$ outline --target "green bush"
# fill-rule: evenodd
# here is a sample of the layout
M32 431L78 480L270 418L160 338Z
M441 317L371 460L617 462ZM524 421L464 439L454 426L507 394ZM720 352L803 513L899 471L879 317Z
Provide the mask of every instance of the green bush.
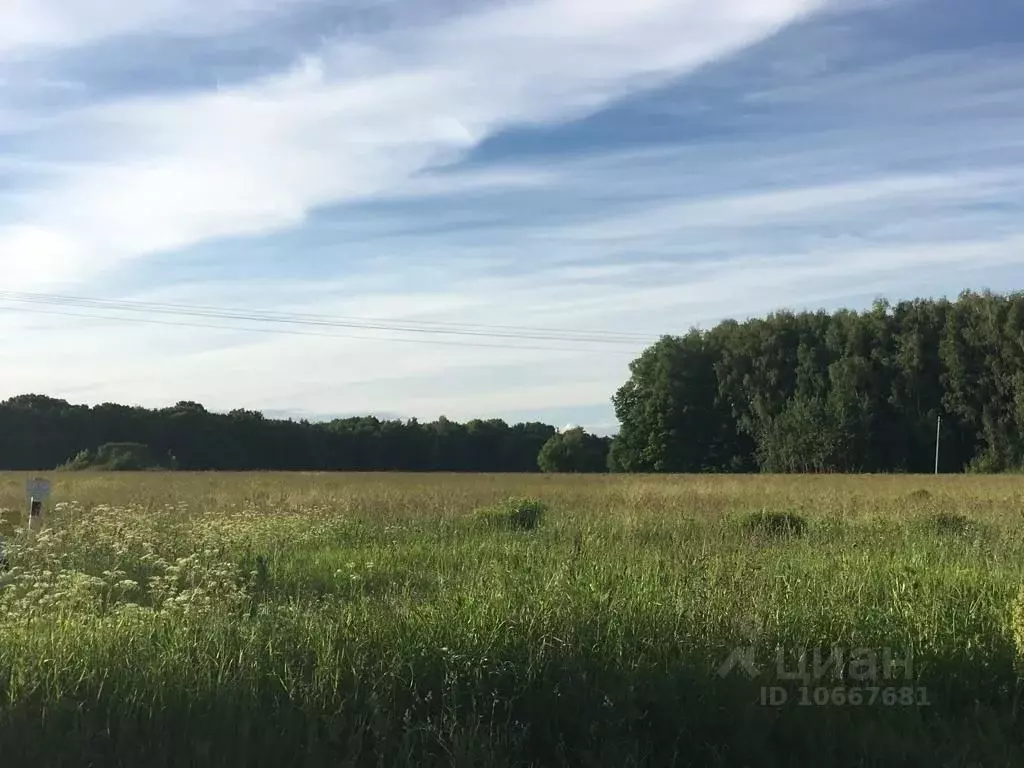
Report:
M479 521L490 527L508 530L532 530L538 527L547 509L547 505L538 499L517 498L513 497L495 505L477 510L476 516Z
M801 516L791 512L774 512L766 510L762 510L749 515L743 520L742 527L746 533L755 536L780 537L795 537L805 535L807 528L807 521Z
M552 436L542 447L538 456L538 466L544 473L597 473L609 471L608 457L611 440L588 434L584 429L577 427Z
M169 454L163 462L155 456L149 446L139 443L122 442L118 443L107 443L101 446L95 451L83 450L60 468L67 470L141 471L146 470L176 469L176 462Z

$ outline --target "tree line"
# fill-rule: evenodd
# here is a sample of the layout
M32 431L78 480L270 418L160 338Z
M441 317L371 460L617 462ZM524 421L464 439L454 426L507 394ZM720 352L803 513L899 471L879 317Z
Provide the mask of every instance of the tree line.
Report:
M955 300L878 301L867 311L778 312L762 319L723 322L713 328L660 339L631 364L631 376L612 399L621 428L608 458L613 469L631 472L763 471L772 472L928 472L934 469L936 437L940 443L940 472L998 472L1023 468L1024 458L1024 294L966 293Z
M551 437L561 438L554 426L536 422L510 425L499 419L480 420L458 423L443 417L429 423L361 417L315 422L266 418L258 411L236 410L226 413L212 413L198 403L183 401L167 408L151 409L107 403L90 407L40 395L23 395L0 402L0 468L24 470L51 468L67 463L73 466L88 466L89 454L102 460L105 453L124 454L133 446L143 449L159 466L190 470L292 470L524 472L539 471L538 456Z
M130 462L130 443L162 465L188 470L296 470L525 472L544 471L601 472L928 472L934 468L936 426L941 416L940 471L1004 471L1024 468L1024 294L963 293L957 300L878 301L867 311L776 312L764 318L723 322L712 328L660 339L631 363L629 380L611 398L621 427L614 441L574 429L563 431L539 422L510 425L499 419L455 422L442 417L430 423L358 417L316 423L266 418L257 411L208 412L201 404L184 401L160 410L106 403L91 407L39 395L22 395L0 403L0 469L40 469L65 464L82 468L102 455Z

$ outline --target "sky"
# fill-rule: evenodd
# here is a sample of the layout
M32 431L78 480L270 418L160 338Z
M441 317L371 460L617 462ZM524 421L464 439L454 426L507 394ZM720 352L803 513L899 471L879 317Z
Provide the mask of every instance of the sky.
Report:
M365 414L402 418L537 420L610 434L617 430L611 397L629 376L629 362L659 336L784 309L864 308L877 298L954 297L962 291L1024 289L1024 4L1017 0L169 0L4 0L0 5L0 398L32 392L90 404L113 402L159 407L190 399L212 410L258 409L269 415L316 419Z

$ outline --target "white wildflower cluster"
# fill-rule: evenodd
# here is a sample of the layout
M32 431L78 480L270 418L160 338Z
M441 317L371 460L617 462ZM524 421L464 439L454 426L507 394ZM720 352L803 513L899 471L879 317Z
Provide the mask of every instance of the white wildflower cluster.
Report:
M8 618L21 616L26 618L46 614L87 613L102 613L112 606L128 603L139 589L138 583L126 577L124 572L107 570L100 575L92 575L81 571L69 570L54 571L46 569L14 567L4 580L4 587L0 592L0 615L6 614Z
M240 608L247 601L246 574L230 559L223 544L231 538L207 529L194 530L179 504L162 508L100 505L88 509L70 502L56 507L47 527L36 534L21 530L5 541L10 570L0 575L0 616L7 620L82 613L97 615L122 612L141 612L189 614Z
M154 561L163 567L161 572L151 577L148 583L149 593L154 609L170 612L192 613L219 610L230 610L241 607L248 598L240 570L235 564L221 559L217 550L207 549L181 557L170 563Z

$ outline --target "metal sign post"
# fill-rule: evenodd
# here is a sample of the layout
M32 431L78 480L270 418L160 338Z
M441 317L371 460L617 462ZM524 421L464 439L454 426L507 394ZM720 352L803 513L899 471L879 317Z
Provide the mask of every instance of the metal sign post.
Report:
M51 484L49 480L38 478L28 479L26 486L26 491L29 501L29 530L37 531L42 527L43 508L45 501L49 498L51 491Z

